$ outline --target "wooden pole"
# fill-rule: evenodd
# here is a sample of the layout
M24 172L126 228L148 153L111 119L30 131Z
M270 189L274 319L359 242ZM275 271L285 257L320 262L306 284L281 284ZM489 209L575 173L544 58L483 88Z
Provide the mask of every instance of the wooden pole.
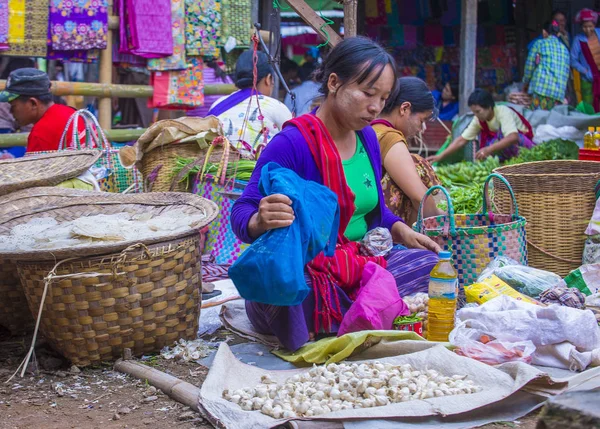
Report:
M128 360L118 360L114 366L115 370L147 382L161 391L171 398L187 406L196 411L199 411L199 404L198 404L200 389L193 385L163 372L134 361Z
M76 82L52 81L51 90L52 93L59 96L74 95L79 95L95 97L144 98L153 97L153 87L148 85L129 85ZM204 95L228 95L236 90L235 85L206 85L204 88ZM4 90L6 85L6 80L0 80L0 90Z
M522 78L524 70L527 53L527 45L528 41L526 25L526 19L527 9L525 4L525 0L517 0L515 6L516 41L517 54L519 74Z
M357 20L358 0L344 0L344 36L345 38L357 36Z
M112 70L113 66L112 51L112 45L113 31L109 28L107 32L107 44L106 49L102 50L100 54L99 73L99 84L112 84ZM104 129L110 129L112 125L112 99L109 97L101 97L98 102L98 119L100 126ZM112 0L108 1L108 14L111 15L112 11Z
M477 26L477 14L478 0L462 0L461 34L460 35L460 66L459 91L460 95L459 106L459 113L462 115L468 111L468 98L475 88L476 62Z
M340 35L333 30L304 0L288 0L289 6L310 26L316 31L323 40L328 40L328 44L333 47L339 43L342 39ZM323 31L320 31L322 27ZM324 30L325 34L322 34Z
M109 141L114 142L127 142L137 140L147 129L136 128L134 129L106 129L105 132ZM10 134L0 134L0 148L18 146L26 146L29 133L12 133Z

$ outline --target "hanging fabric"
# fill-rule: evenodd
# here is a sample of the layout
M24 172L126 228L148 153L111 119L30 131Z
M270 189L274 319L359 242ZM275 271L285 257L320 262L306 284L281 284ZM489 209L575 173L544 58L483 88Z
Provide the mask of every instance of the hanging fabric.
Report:
M235 39L236 43L236 48L246 48L250 46L250 42L252 29L252 4L251 0L222 0L222 44L224 45L230 37Z
M218 56L218 49L221 45L221 33L222 27L221 10L222 0L185 0L186 26L185 34L186 38L186 47L187 55L196 56L214 57Z
M46 57L47 51L47 41L48 19L49 8L47 0L8 0L8 40L9 48L2 52L3 55L34 57Z
M9 19L8 0L0 0L0 51L7 50L9 47L8 43L8 39L9 25L8 27Z
M120 52L133 54L148 58L158 58L173 55L173 40L171 18L171 0L119 0L120 20Z
M49 21L50 37L53 50L64 50L69 51L76 50L105 49L107 45L108 19L107 0L92 0L85 2L81 2L57 0L51 0L50 4Z
M189 60L190 67L182 71L153 72L151 76L151 84L154 88L153 96L149 101L149 108L174 109L190 109L204 105L204 88L202 70L203 72L203 60L199 57L190 57Z
M148 69L155 71L182 70L187 68L186 55L185 28L185 7L184 0L171 0L171 18L173 45L173 55L164 58L152 59L148 60Z

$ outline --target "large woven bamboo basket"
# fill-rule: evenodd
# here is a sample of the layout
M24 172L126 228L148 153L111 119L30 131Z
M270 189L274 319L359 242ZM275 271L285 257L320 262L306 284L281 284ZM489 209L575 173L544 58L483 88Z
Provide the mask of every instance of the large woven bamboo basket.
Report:
M38 155L8 160L0 160L0 195L5 195L23 189L39 186L54 186L66 180L74 178L85 172L97 161L101 154L99 151L64 151L55 153Z
M34 320L29 309L18 275L16 264L12 260L0 259L0 326L6 327L12 335L28 334L33 330ZM0 197L0 219L14 213L26 210L32 213L47 210L50 205L59 199L78 197L88 194L88 192L79 190L48 187L32 188L16 192Z
M514 190L521 215L527 219L528 258L530 265L536 268L550 271L564 276L581 265L585 237L584 231L592 215L596 200L594 189L600 177L600 163L568 160L558 160L527 163L501 167L494 171L505 177ZM494 201L500 212L510 208L509 196L502 186L496 186Z
M153 172L156 174L156 178L152 181L150 189L146 184L148 190L152 192L166 192L170 190L173 179L173 171L176 166L177 157L196 159L201 154L201 150L199 146L196 142L189 143L179 143L166 145L155 149L144 155L140 165L140 171L146 183ZM186 192L185 183L180 183L175 190L181 192Z
M138 242L105 243L84 247L39 251L0 253L0 258L16 260L19 275L31 312L37 316L45 287L48 282L47 296L44 301L40 331L56 349L75 364L82 366L119 358L125 348L130 348L135 355L156 352L179 339L194 339L197 333L201 298L201 265L198 230L211 222L218 212L214 203L191 194L175 193L159 193L130 195L91 193L89 195L53 204L48 211L33 214L15 213L12 219L0 221L0 234L8 232L16 225L24 223L35 217L44 216L66 221L85 216L126 212L133 213L159 213L179 208L193 215L202 211L207 215L202 222L185 232Z

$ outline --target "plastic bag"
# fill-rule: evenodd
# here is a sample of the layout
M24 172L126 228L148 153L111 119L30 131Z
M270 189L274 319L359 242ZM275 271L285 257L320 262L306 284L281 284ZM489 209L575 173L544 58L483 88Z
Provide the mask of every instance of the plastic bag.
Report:
M519 292L526 295L537 299L544 291L559 284L562 280L560 276L550 272L522 265L510 258L501 256L494 259L486 268L478 278L478 282L491 276L494 275Z
M510 362L514 362L518 361L527 363L531 363L533 354L537 348L533 342L528 340L522 341L516 341L508 335L501 335L491 336L485 326L481 325L476 320L469 320L459 323L449 335L449 342L456 347L455 352L460 355L471 358L490 365L495 365Z
M473 303L482 304L494 298L504 295L511 297L520 301L527 302L533 304L539 304L537 301L520 293L511 287L506 283L494 275L491 276L465 288L465 292L467 303Z
M394 245L390 231L386 228L378 227L367 233L361 241L361 253L366 256L386 256L392 249Z
M585 242L582 260L582 265L588 265L600 263L600 235L594 235L587 238Z
M399 295L394 277L389 271L372 262L368 262L364 268L358 296L345 315L338 331L338 337L348 333L369 330L391 330L396 316L406 316L410 314L409 308Z
M559 285L559 286L571 288L573 287L578 289L586 296L592 295L600 292L600 264L590 264L588 265L583 265L577 269L570 272Z

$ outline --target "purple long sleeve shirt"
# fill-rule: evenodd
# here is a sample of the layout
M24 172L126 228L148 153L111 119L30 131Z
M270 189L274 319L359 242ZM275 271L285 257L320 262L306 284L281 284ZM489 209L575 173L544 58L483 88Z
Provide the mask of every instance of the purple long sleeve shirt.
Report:
M237 200L232 209L231 216L231 225L234 232L241 241L252 244L253 240L249 235L248 224L251 218L258 210L260 201L263 197L258 186L262 167L269 162L274 162L297 173L301 178L323 184L323 179L307 143L298 129L293 124L286 127L271 140L262 153L249 182L241 197ZM366 216L369 230L379 227L390 229L394 223L402 220L391 212L386 206L381 185L382 173L382 163L379 144L374 130L369 126L358 132L364 145L374 170L379 198L379 204L373 211Z

